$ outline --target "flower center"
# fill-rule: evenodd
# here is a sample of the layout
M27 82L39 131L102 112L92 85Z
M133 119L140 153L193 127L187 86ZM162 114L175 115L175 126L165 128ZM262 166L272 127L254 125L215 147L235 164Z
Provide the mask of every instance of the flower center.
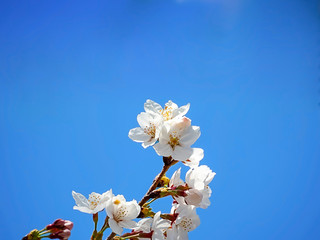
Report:
M114 220L118 222L122 220L126 215L127 217L128 212L127 208L124 206L120 206L114 215Z
M183 219L179 224L179 226L183 228L184 230L188 232L192 230L192 220L189 218L184 217Z
M172 117L172 107L166 106L165 107L165 108L161 110L160 111L160 112L164 119L166 121L170 120Z
M175 131L173 132L171 132L173 133L169 135L169 140L170 138L169 144L174 150L175 146L179 145L180 143L179 144L180 137L179 139L180 135L179 137Z
M96 208L99 203L101 199L101 195L96 193L91 193L89 196L88 203L89 201L89 208L92 210Z
M156 126L152 123L151 122L149 128L147 125L144 129L144 132L152 137L155 137L156 130Z

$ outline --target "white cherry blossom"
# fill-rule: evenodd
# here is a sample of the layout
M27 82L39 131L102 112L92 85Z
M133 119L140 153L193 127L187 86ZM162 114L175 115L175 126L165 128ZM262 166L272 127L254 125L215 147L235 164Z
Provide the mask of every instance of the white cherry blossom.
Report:
M129 138L130 138L134 141L138 142L142 142L142 146L145 148L154 144L158 139L163 120L161 116L157 114L142 112L137 116L137 120L140 126L141 127L134 128L129 131Z
M203 165L189 170L186 175L186 180L184 183L180 178L181 169L180 168L176 171L174 173L171 178L169 183L169 187L173 189L177 188L179 186L185 186L189 188L189 189L185 191L186 196L182 197L175 197L175 200L181 205L193 205L204 209L208 207L210 204L211 189L208 185L212 180L216 174L207 166Z
M188 117L183 117L172 121L164 123L161 130L158 143L153 146L158 155L167 157L172 156L173 159L180 161L185 161L189 159L195 151L190 147L200 136L200 128L196 126L191 126L191 121Z
M186 196L182 197L183 196L175 196L174 198L179 204L188 205L192 205L199 206L202 201L203 197L203 194L199 191L196 189L188 189L190 190L186 190L185 193ZM171 178L169 183L169 187L172 189L174 189L180 186L188 186L187 184L180 179L181 172L181 168L179 168L179 169L175 171Z
M165 238L164 232L170 227L170 221L163 219L161 219L160 214L161 216L161 212L160 211L156 213L153 218L146 218L141 220L137 223L138 225L139 226L133 229L136 231L141 231L145 233L152 233L152 235L151 239L154 240L164 240ZM138 238L141 239L150 239L148 238Z
M74 191L72 191L72 195L77 205L73 207L73 209L78 210L85 213L94 214L98 212L103 210L105 207L105 202L112 198L112 190L110 190L102 194L100 194L93 192L90 194L88 199L81 194Z
M113 232L117 234L121 235L123 231L123 228L133 229L137 226L136 222L132 221L132 219L134 219L139 215L140 211L140 207L137 203L136 200L134 200L127 202L123 195L117 195L110 199L106 202L106 210L107 214L109 217L108 223Z
M174 119L174 118L178 118L183 116L189 111L190 105L189 103L179 108L177 105L170 100L166 103L164 108L163 108L157 103L153 101L148 99L145 103L144 106L145 111L148 113L158 114L158 115L162 116L164 121L168 121Z
M216 174L209 167L205 165L201 165L201 166L190 169L189 170L186 174L186 180L185 178L187 185L191 188L189 191L192 189L196 190L202 194L202 199L198 206L205 209L206 208L210 205L210 201L209 198L211 195L211 189L208 185L213 179Z
M178 206L174 206L174 212L178 213L178 215L177 219L173 222L172 227L172 228L167 231L167 240L188 240L188 232L192 231L197 228L200 224L200 219L196 212L196 208L194 206L184 205L176 205Z

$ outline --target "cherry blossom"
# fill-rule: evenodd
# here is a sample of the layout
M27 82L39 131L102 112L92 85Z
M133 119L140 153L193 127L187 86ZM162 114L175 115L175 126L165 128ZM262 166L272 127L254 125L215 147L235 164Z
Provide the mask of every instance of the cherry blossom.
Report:
M189 159L195 151L190 147L200 136L200 128L196 126L191 126L191 120L185 116L181 118L164 123L161 130L158 143L153 146L158 155L167 157L172 156L173 159L180 161L185 161Z
M209 198L211 195L211 189L208 185L213 179L216 174L216 173L212 172L212 171L209 167L205 165L200 166L193 169L189 169L189 170L186 174L186 182L188 186L189 187L196 190L202 194L202 199L200 203L199 202L199 207L206 209L210 204L210 202Z
M171 229L168 229L167 234L167 240L188 240L188 232L192 231L197 228L200 224L200 219L196 212L196 208L193 206L183 205L179 205L179 204L173 206L173 212L174 212L178 213L178 217L176 219L172 224L172 225Z
M166 103L164 108L163 108L157 103L153 101L148 99L145 103L144 106L145 111L148 113L156 114L162 116L164 121L168 121L174 119L174 118L178 118L183 116L189 111L190 105L189 103L179 108L177 105L170 100Z
M132 219L134 219L139 215L140 211L140 206L137 204L136 200L134 200L127 202L123 195L117 195L110 199L106 202L106 211L109 218L108 223L113 232L114 232L120 235L123 231L123 228L134 229L137 225L136 221L135 223Z
M147 218L143 219L138 222L138 226L135 228L133 229L137 232L141 231L145 233L151 233L151 239L154 240L164 240L165 238L164 232L170 227L170 221L163 219L161 219L160 214L161 216L161 212L160 211L156 213L153 218ZM149 239L147 238L141 238L141 237L138 239Z
M105 202L111 198L112 196L112 190L110 190L102 194L100 194L93 192L90 194L88 199L87 199L81 194L74 191L72 191L72 195L77 205L73 207L73 209L78 210L85 213L94 214L98 212L103 210L105 207Z
M212 180L216 174L207 166L203 165L189 170L186 175L186 182L183 182L180 178L181 169L176 170L172 176L169 183L170 188L174 189L180 186L184 186L190 188L184 192L184 196L176 196L175 199L179 204L184 205L193 205L204 209L208 207L210 204L211 189L208 185Z
M154 144L158 139L163 120L161 116L157 114L141 112L137 117L137 120L140 126L141 127L134 128L129 131L129 138L130 138L134 141L138 142L142 142L142 146L145 148Z

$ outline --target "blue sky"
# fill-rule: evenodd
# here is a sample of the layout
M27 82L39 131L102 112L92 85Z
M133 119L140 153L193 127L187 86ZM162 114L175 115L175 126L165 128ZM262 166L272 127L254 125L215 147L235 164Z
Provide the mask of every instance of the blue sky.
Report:
M170 99L180 105L192 103L188 115L203 133L194 146L205 149L205 157L202 162L218 173L211 184L213 190L212 205L206 210L198 209L202 225L189 235L191 239L320 239L320 176L318 172L320 165L319 62L320 46L319 2L298 0L270 1L237 0L177 1L172 0L62 1L2 1L0 9L0 184L1 189L0 236L17 240L34 228L41 228L58 218L70 219L75 225L71 239L88 239L93 229L91 216L73 210L72 189L87 195L93 191L102 192L112 188L115 194L123 194L128 200L141 198L161 168L162 160L151 148L145 150L127 137L129 129L137 126L136 115L142 111L146 98L163 104ZM169 201L163 200L154 205L155 210L168 210Z

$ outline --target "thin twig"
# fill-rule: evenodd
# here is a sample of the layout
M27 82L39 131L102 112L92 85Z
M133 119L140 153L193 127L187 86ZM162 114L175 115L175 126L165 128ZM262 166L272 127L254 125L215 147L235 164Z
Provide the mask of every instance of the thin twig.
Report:
M107 240L112 240L114 236L115 238L116 234L117 233L112 232L108 237Z
M168 157L164 157L163 160L165 164L164 165L161 172L160 173L155 179L147 192L144 196L139 203L139 204L141 207L151 198L149 194L154 190L156 189L161 179L169 169L172 166L176 163L179 162L170 158L172 157L166 158Z

